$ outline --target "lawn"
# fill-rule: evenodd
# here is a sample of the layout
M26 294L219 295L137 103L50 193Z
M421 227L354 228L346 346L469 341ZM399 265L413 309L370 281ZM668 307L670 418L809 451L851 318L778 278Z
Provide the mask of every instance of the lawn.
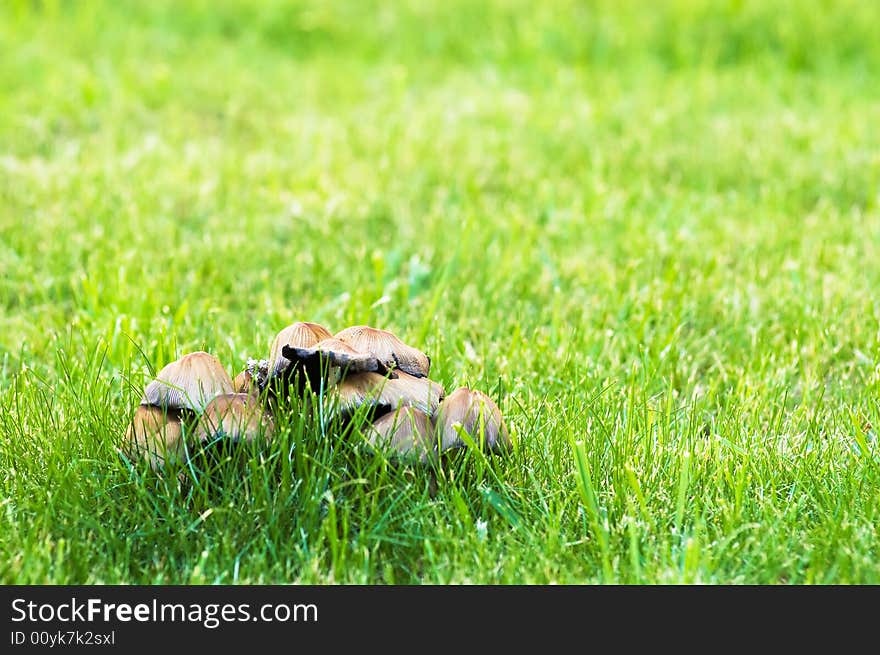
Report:
M471 1L65 2L10 0L0 10L0 583L820 583L880 583L880 304L880 4L860 1ZM334 331L359 323L388 328L432 356L432 376L449 390L467 384L497 399L516 447L505 457L463 451L432 472L365 450L360 433L317 429L314 418L292 406L270 448L221 462L210 480L192 469L185 485L127 464L116 451L149 374L187 351L208 350L234 375L250 357L265 357L275 333L295 320L320 322Z

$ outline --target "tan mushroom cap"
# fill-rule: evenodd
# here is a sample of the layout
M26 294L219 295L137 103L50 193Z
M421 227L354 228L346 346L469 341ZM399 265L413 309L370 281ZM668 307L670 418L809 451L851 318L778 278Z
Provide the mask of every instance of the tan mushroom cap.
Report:
M122 451L132 460L148 460L152 470L159 471L163 469L166 463L181 462L185 459L185 445L182 436L182 425L177 410L168 411L151 405L139 405L126 431Z
M404 406L393 412L385 414L374 422L368 429L367 437L370 444L379 449L389 451L395 455L425 463L435 458L434 428L427 414L417 408L409 406Z
M430 358L423 352L405 343L392 333L384 330L367 326L352 326L337 333L335 337L349 344L357 350L375 355L384 366L389 369L396 368L417 377L427 377L430 369Z
M499 408L492 399L483 392L462 387L447 396L438 408L434 421L439 439L441 452L455 448L464 448L467 444L460 431L467 433L479 447L497 453L505 452L511 445L510 437Z
M146 404L175 409L188 409L201 411L216 395L233 392L233 383L230 377L218 359L208 353L200 351L187 354L165 366L145 388L142 404Z
M257 360L252 358L248 358L245 368L233 380L233 385L235 393L247 393L258 394L265 388L268 378L268 360Z
M418 408L430 416L434 415L445 396L445 389L441 384L426 377L418 377L400 370L396 379L389 380L392 389L399 390L400 397L405 400L405 404Z
M291 363L282 353L285 346L295 348L309 348L323 340L334 336L320 324L307 322L296 322L282 329L276 336L271 345L268 363L268 370L270 377L276 376L283 372Z
M274 433L274 423L271 417L266 414L258 399L248 393L231 393L217 396L207 405L194 430L195 438L204 444L219 438L224 438L234 442L251 442L258 438L262 438L268 441Z
M405 404L404 400L400 394L401 389L388 385L390 379L376 372L363 372L350 375L333 387L329 396L331 403L336 403L335 409L344 416L352 414L358 408L364 405L382 408L385 412Z
M364 372L347 376L333 388L331 398L337 402L337 409L344 415L350 415L359 407L365 404L390 410L405 406L415 407L431 416L436 411L445 394L442 385L427 378L418 378L399 371L396 378L389 378L374 372Z
M250 371L244 370L237 375L233 380L233 389L235 393L249 393L256 389L256 383L253 376Z

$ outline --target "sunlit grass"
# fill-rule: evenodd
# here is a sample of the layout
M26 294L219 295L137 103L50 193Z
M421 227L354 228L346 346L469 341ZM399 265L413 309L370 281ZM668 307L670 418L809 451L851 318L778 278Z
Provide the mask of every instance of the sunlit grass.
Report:
M864 2L523 2L238 2L8 2L0 5L0 564L0 580L11 583L611 583L880 583L877 528L880 509L880 343L880 155L880 8ZM293 406L271 448L193 464L162 479L129 465L116 451L147 375L188 350L209 350L234 374L252 357L265 357L275 332L294 320L319 321L334 331L363 322L392 330L432 356L432 376L448 389L468 384L495 397L509 422L516 449L504 459L460 452L435 471L402 465L370 451L356 428L347 432Z

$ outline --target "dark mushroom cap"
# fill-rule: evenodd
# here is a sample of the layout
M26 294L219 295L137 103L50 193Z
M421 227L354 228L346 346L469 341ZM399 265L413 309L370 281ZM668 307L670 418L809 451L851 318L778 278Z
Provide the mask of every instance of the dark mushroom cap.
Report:
M268 373L270 377L276 377L285 371L291 363L283 354L284 347L303 348L308 348L327 338L331 338L332 334L320 324L307 322L296 322L282 329L276 336L271 344L268 365Z
M499 408L492 399L483 392L462 387L447 396L440 405L434 418L441 452L455 448L464 448L467 444L459 431L467 432L479 448L498 453L506 451L511 445L510 437Z
M217 395L233 392L233 382L218 359L208 353L199 351L187 354L167 365L158 372L155 379L146 386L142 403L170 409L188 409L198 411L203 410L206 404Z
M398 457L415 460L425 464L435 458L434 428L427 414L415 407L404 406L379 418L368 428L367 435L369 443L378 449L387 451Z
M133 461L148 460L152 470L159 471L164 468L166 463L183 461L185 454L185 445L182 436L182 425L178 410L167 410L151 405L139 405L125 433L122 452Z
M423 352L405 343L392 333L387 331L367 326L353 326L343 330L335 335L336 338L347 343L359 351L371 353L379 359L385 367L389 369L396 368L416 377L427 377L430 369L430 358Z
M332 374L328 375L327 369L338 369L336 380L348 375L368 371L372 372L385 373L386 369L376 357L370 353L358 351L348 344L333 337L323 340L312 346L303 348L285 346L282 350L283 356L293 362L301 364L306 369L313 367L323 368L323 376L330 379L332 384L335 380Z
M228 439L232 442L250 442L258 438L271 439L274 431L274 424L271 417L267 415L257 398L247 393L230 393L215 397L206 407L197 424L194 431L196 439L204 444L220 438Z

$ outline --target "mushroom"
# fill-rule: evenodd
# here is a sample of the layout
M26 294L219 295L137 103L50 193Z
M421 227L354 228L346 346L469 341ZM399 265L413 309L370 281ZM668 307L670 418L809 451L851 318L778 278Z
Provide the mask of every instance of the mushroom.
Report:
M152 470L159 471L163 469L166 463L183 461L185 457L185 446L182 433L182 426L179 409L164 409L150 405L141 404L137 408L131 422L126 430L122 452L132 460L148 460Z
M335 403L334 407L339 414L346 418L352 416L357 409L365 404L375 408L374 416L378 416L404 404L399 388L389 385L392 380L376 372L362 372L350 375L333 387L329 395L331 404Z
M208 353L200 351L187 354L168 364L160 370L155 379L146 386L142 403L162 408L191 410L200 412L216 395L233 392L233 382L218 359Z
M259 438L270 440L274 432L274 421L265 411L257 398L247 393L230 393L217 396L206 406L194 429L195 438L204 445L220 439L229 439L232 443L252 442Z
M344 417L350 417L358 407L368 404L375 408L374 416L378 416L404 406L414 407L431 416L436 411L445 394L443 387L438 383L425 378L417 378L400 371L394 379L375 372L362 372L347 376L331 389L331 402L335 401L338 412Z
M396 368L417 377L427 377L430 369L430 358L423 352L406 344L391 332L367 326L354 326L345 329L335 335L337 339L349 344L357 350L374 354L387 369Z
M420 409L430 416L434 415L445 396L445 390L441 384L426 377L415 376L401 370L397 372L397 378L387 381L393 390L399 390L399 395L407 404Z
M235 393L250 393L255 388L257 383L252 374L249 370L246 369L239 373L233 380L233 389Z
M235 393L247 393L258 395L265 388L268 377L268 360L257 360L252 358L248 358L245 369L236 376L233 381L233 385Z
M375 356L366 352L359 352L350 345L332 337L322 340L313 346L304 348L285 346L282 349L283 356L305 371L313 390L318 386L314 383L324 379L326 387L330 387L347 375L364 372L388 373L386 369Z
M283 355L283 347L308 348L327 338L331 338L332 334L325 328L319 324L306 322L296 322L284 328L277 334L270 347L270 354L267 367L269 376L273 378L283 374L292 362Z
M434 430L428 415L416 407L404 406L395 411L384 414L371 425L367 432L367 438L369 443L376 448L393 452L397 456L402 456L408 459L415 459L424 464L434 459L436 454L434 440Z
M462 387L447 396L440 405L434 418L441 452L455 448L462 448L468 445L461 432L468 434L480 449L487 449L498 454L505 451L511 447L509 434L498 406L483 392Z

